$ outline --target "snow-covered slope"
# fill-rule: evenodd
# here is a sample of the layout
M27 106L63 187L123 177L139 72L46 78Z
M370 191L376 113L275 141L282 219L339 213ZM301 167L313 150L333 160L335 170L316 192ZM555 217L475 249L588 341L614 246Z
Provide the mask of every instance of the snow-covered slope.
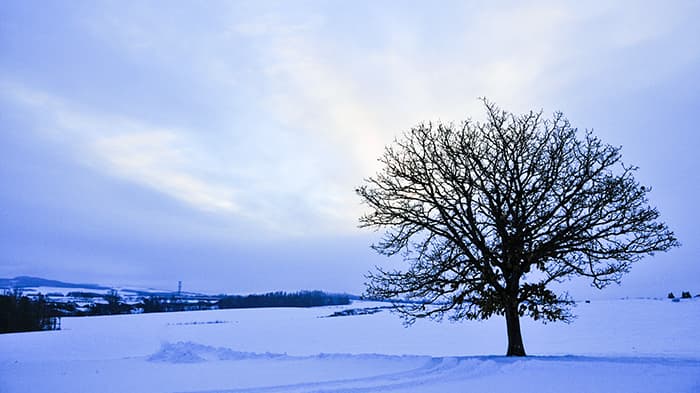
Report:
M675 303L665 300L624 300L581 303L574 311L580 316L573 324L542 324L524 321L523 332L527 351L533 356L521 360L500 356L505 350L505 323L498 318L484 322L442 323L423 321L404 329L399 318L385 311L372 314L329 318L323 317L344 309L378 306L368 303L309 309L253 309L73 318L64 318L62 331L0 335L0 392L371 392L384 391L407 392L700 392L700 301L695 299Z

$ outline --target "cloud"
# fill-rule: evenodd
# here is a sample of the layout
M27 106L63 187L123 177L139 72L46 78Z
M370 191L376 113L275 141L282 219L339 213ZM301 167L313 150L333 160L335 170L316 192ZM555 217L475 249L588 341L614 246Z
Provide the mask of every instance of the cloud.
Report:
M39 127L50 141L61 146L75 156L77 160L113 175L155 190L197 209L220 213L241 213L236 200L236 190L229 184L213 181L205 174L200 173L197 156L202 154L191 147L197 145L187 138L187 131L158 127L132 119L106 114L85 113L72 107L65 101L47 93L4 83L5 90L20 103L29 107L44 122Z
M192 130L153 124L137 119L92 111L46 92L3 82L4 96L29 112L36 121L40 143L50 143L76 161L97 170L107 176L125 180L158 192L182 203L187 207L218 216L217 225L221 225L221 218L229 222L222 230L230 229L231 224L257 231L267 231L269 235L293 236L322 234L330 232L345 233L355 231L355 215L351 205L356 204L351 186L333 179L337 165L332 161L335 152L284 130L252 130L246 137L225 137L227 133L211 129ZM231 145L221 149L222 140ZM227 152L222 154L211 154L218 151Z
M195 209L229 215L277 232L290 234L353 233L362 208L352 190L379 169L376 161L387 143L417 122L432 120L458 121L469 115L479 118L481 110L477 97L487 96L513 112L543 108L553 110L574 97L586 97L593 103L611 87L619 94L648 85L697 58L697 47L659 48L677 36L681 43L692 39L682 35L687 10L656 3L587 4L554 2L512 3L505 7L490 4L395 9L391 3L336 8L313 2L301 6L282 3L252 4L218 4L208 9L165 9L144 5L116 6L108 12L87 12L83 28L123 66L162 77L160 84L141 78L152 99L120 104L120 108L148 107L125 115L110 107L93 107L67 93L15 88L15 97L35 112L55 142L80 152L77 156L106 173L158 191ZM162 97L178 107L158 106L163 80L178 85ZM659 49L661 55L642 64L637 60Z
M144 131L136 133L122 134L105 137L99 137L92 141L91 150L104 161L115 174L150 187L173 197L199 209L221 213L236 213L241 211L235 200L236 191L228 185L217 184L192 173L185 154L180 146L186 146L175 133L166 131Z

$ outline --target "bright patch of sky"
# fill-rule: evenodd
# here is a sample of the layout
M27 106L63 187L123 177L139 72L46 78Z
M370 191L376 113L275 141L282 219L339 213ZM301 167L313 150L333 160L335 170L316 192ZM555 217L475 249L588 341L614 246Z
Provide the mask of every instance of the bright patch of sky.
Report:
M484 118L477 97L485 96L515 113L530 110L563 111L578 128L593 128L604 141L622 146L626 162L640 166L638 179L654 187L653 202L684 244L683 248L648 259L635 268L624 286L608 293L653 294L690 287L700 268L693 260L698 254L698 138L694 116L700 106L700 52L697 2L440 2L230 2L8 1L0 5L0 185L0 276L30 274L65 280L169 286L181 279L193 289L228 292L310 288L361 292L364 271L386 262L367 247L373 236L355 228L362 208L353 190L378 169L376 159L399 132L421 121Z

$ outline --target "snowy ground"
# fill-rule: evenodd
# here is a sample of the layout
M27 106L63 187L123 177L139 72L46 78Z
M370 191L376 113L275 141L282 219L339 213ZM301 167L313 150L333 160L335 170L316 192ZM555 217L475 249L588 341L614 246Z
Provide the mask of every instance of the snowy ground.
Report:
M405 329L397 317L385 311L369 315L321 318L338 310L375 306L368 303L309 309L247 309L98 317L64 318L62 331L0 335L0 392L386 392L700 392L700 298L674 303L667 300L623 300L580 303L574 311L579 317L573 324L543 324L524 321L523 334L530 358L513 359L500 356L506 350L504 320L496 318L487 322L439 323L424 321Z

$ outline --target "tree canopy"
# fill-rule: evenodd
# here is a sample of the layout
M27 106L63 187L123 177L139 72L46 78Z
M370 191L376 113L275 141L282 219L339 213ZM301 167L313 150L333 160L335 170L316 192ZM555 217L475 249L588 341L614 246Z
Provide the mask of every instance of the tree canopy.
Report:
M508 355L525 356L518 317L527 316L546 321L569 320L571 300L564 294L554 293L550 284L576 276L588 277L598 289L619 281L632 264L647 255L679 245L672 231L659 218L659 211L648 203L650 188L639 184L633 176L637 168L621 162L621 148L605 144L590 131L578 132L560 111L545 119L542 111L516 115L483 98L486 114L485 122L469 120L458 123L420 123L395 140L379 159L382 169L356 190L369 210L360 219L360 226L384 231L384 237L372 247L379 253L390 256L400 253L410 263L406 270L386 270L379 267L368 275L367 292L369 296L388 299L414 299L418 302L396 302L396 309L410 322L418 318L485 319L495 315L505 315L508 334Z

